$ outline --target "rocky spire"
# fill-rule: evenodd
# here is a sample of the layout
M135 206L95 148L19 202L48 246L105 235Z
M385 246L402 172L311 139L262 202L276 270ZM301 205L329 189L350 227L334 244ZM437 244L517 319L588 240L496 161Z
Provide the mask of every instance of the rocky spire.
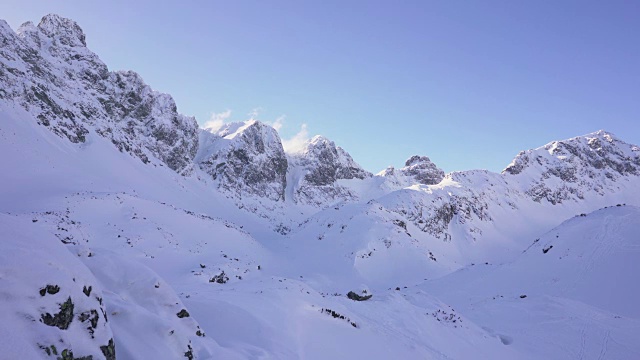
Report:
M422 156L414 155L405 162L405 167L399 170L404 175L413 177L418 182L422 184L429 185L438 184L444 177L444 171L436 166L427 156Z
M50 14L43 17L38 25L38 29L51 38L58 40L61 44L72 47L83 46L81 47L86 47L85 34L78 24L74 21L55 14Z

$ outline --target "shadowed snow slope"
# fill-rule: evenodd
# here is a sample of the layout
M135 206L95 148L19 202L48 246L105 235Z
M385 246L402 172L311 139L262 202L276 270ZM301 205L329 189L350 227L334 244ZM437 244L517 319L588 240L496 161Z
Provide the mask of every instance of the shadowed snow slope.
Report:
M423 284L418 288L437 295L468 315L477 323L524 352L537 354L536 358L557 359L575 358L594 359L598 358L627 359L640 358L640 344L635 340L640 332L640 312L636 302L640 295L640 287L635 277L640 271L640 247L637 240L640 229L640 208L632 206L614 206L574 217L537 239L515 261L500 266L477 264L437 280Z

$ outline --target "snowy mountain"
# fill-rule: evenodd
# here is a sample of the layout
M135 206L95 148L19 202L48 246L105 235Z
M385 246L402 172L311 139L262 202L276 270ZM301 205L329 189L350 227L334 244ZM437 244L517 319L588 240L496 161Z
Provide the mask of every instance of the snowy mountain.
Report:
M375 176L361 168L344 149L322 136L313 137L300 152L286 153L275 128L255 120L225 124L217 129L199 129L195 119L179 114L171 96L155 92L133 71L111 72L86 46L84 33L74 21L47 14L37 26L27 22L15 32L0 20L0 192L0 313L0 350L5 358L84 359L186 359L235 358L291 359L362 358L491 359L639 358L640 317L634 302L640 291L633 278L640 260L636 235L640 221L640 149L603 130L519 153L501 174L478 169L445 174L426 156L412 156L401 169L388 168Z
M154 91L142 81L139 75L131 71L109 72L106 65L93 53L85 47L85 35L74 21L54 15L46 15L36 27L30 22L23 24L15 34L4 21L0 21L0 40L3 45L0 51L0 99L25 108L41 124L56 134L74 143L85 143L88 132L93 131L108 139L119 149L139 158L143 162L166 166L178 172L186 170L196 154L198 143L198 127L195 119L178 114L175 103L171 97Z
M196 159L197 165L217 182L219 189L238 197L245 195L253 195L275 201L284 201L287 183L286 179L288 163L280 138L275 129L257 121L252 120L245 123L237 123L227 124L214 132L206 131L201 131L200 138L200 146Z
M291 167L289 171L291 182L290 196L294 202L299 203L320 206L342 201L353 201L357 199L356 195L346 186L340 184L340 180L361 179L371 178L372 174L361 168L351 157L347 152L325 137L315 135L301 151L290 155Z
M620 189L620 184L640 175L640 147L626 143L603 130L592 134L563 141L555 141L537 149L521 152L503 172L521 180L524 186L522 190L534 200L539 202L545 200L552 204L556 204L568 200L583 200L591 191L603 196Z
M419 184L381 196L378 200L388 208L404 216L426 234L446 242L462 242L465 247L484 241L494 242L481 249L473 249L476 256L487 250L495 260L496 252L517 251L521 246L516 237L537 235L540 228L549 228L558 224L558 219L566 219L578 213L591 211L614 203L638 201L639 176L636 169L640 156L638 147L624 142L603 131L563 141L557 141L540 148L520 153L510 165L500 174L479 170L455 172L446 175L439 184L427 186ZM474 256L473 261L484 261L483 257ZM509 229L504 229L503 224L510 224Z

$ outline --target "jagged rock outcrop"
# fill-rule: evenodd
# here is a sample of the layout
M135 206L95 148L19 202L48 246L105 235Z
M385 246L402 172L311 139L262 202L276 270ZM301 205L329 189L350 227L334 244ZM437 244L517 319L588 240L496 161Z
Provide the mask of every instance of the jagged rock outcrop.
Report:
M48 127L51 131L76 143L86 142L88 133L94 132L108 139L121 151L128 152L146 163L156 163L180 172L188 169L197 151L198 127L194 119L179 114L174 101L169 95L158 93L145 84L138 74L130 71L110 72L95 54L86 48L85 36L82 30L74 21L52 14L44 17L37 26L30 22L23 24L16 33L4 21L0 22L0 101L17 104L33 114L40 125Z
M353 200L357 197L346 187L339 184L339 180L361 179L370 178L372 174L361 168L346 151L325 137L315 135L307 144L301 152L290 155L292 184L292 195L295 202L320 206L343 200Z
M245 195L256 196L276 201L285 201L286 178L288 163L280 138L275 129L258 121L250 120L243 123L235 123L227 124L214 132L203 130L200 135L200 149L196 160L200 169L206 172L216 183L218 187L226 193L241 198Z
M406 176L409 176L416 180L419 184L430 185L437 184L443 179L445 174L443 170L439 168L426 156L422 156L414 155L405 162L405 166L399 171Z
M3 230L3 239L0 254L0 271L3 275L0 293L2 297L2 315L4 330L11 329L17 336L10 339L13 343L11 348L2 347L2 358L18 358L11 354L22 354L27 358L73 358L63 356L72 353L77 358L102 358L100 347L113 341L112 323L103 300L104 293L96 278L78 259L78 255L72 253L45 228L28 229L29 225L35 226L29 217L2 214L0 216L0 226ZM82 290L90 287L94 290L88 295Z

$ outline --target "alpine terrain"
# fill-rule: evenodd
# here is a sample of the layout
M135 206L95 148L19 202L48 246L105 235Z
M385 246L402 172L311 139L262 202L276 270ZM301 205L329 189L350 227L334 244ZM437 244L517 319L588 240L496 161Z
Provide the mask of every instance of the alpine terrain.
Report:
M323 136L313 137L302 150L287 153L275 128L255 120L227 124L217 129L201 129L194 118L180 114L172 96L155 91L134 71L111 71L86 45L84 32L73 20L47 14L37 25L27 22L15 30L0 20L0 345L1 359L640 359L640 284L635 277L640 271L640 148L603 130L520 152L501 173L478 170L445 173L425 155L412 156L402 168L388 168L375 175L365 170L345 150Z

